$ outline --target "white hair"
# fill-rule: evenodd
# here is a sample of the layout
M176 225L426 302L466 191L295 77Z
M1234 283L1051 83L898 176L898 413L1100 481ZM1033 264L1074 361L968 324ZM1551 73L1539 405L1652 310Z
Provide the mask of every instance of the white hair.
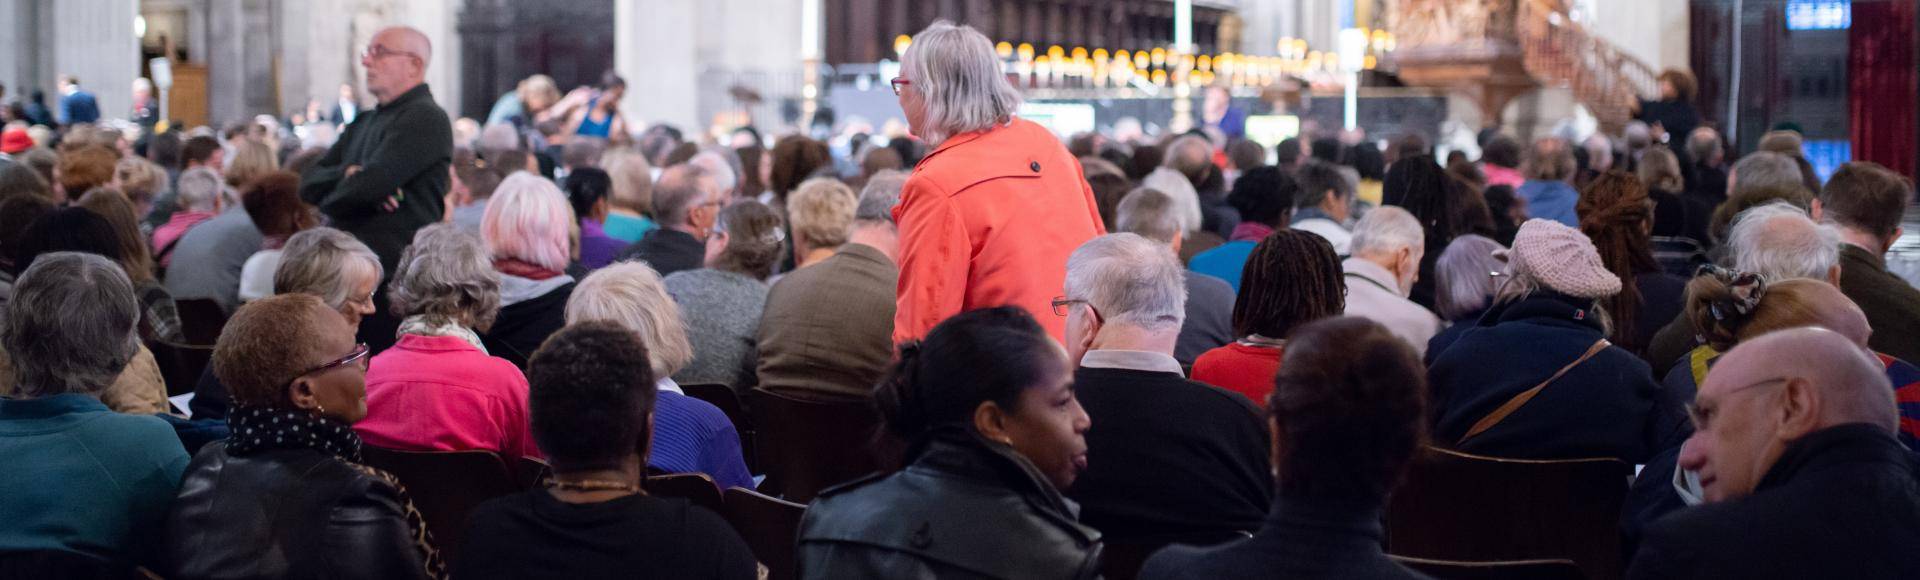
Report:
M1350 248L1352 255L1357 256L1378 252L1395 252L1402 248L1408 248L1418 251L1424 251L1424 231L1420 223L1412 214L1396 206L1383 206L1369 211L1356 224L1353 230Z
M1828 279L1829 272L1839 262L1839 232L1831 226L1814 222L1803 210L1787 202L1775 202L1745 210L1737 216L1728 236L1736 269L1757 274L1770 282L1796 278Z
M712 178L717 188L731 197L737 186L738 182L737 175L729 161L719 153L710 150L700 152L689 159L688 163L705 169Z
M216 210L216 201L222 194L224 183L218 173L207 167L196 167L181 174L176 185L176 196L179 206L187 211L204 212L211 212Z
M1181 232L1193 232L1199 230L1204 222L1197 192L1193 185L1184 175L1173 169L1166 167L1159 167L1141 180L1140 186L1157 190L1173 199L1177 206Z
M483 128L477 141L478 149L483 155L501 151L517 151L523 149L520 135L512 125L505 123L492 123Z
M659 275L643 261L630 261L614 264L593 272L579 282L569 298L565 310L565 322L569 325L590 321L606 321L615 323L638 334L648 349L650 366L657 377L669 377L691 362L694 357L679 308L667 292Z
M1135 234L1170 245L1176 237L1182 233L1174 201L1170 196L1149 187L1137 187L1125 195L1115 207L1115 231Z
M1095 238L1080 246L1068 259L1065 292L1069 298L1085 300L1109 322L1119 322L1150 330L1179 329L1184 321L1186 293L1184 268L1169 246L1132 233L1117 233Z
M1010 122L1021 102L1021 95L1007 82L1002 64L989 39L970 26L957 25L945 20L938 20L913 37L910 47L902 57L902 75L912 83L911 89L923 94L925 105L925 127L917 127L926 143L936 146L951 136L990 128Z

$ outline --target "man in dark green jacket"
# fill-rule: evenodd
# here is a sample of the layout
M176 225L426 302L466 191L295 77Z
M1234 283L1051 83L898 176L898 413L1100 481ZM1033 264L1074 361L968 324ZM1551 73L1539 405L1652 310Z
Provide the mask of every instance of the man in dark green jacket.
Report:
M440 221L444 215L443 197L450 187L451 127L447 115L434 101L423 77L431 57L431 45L423 33L409 27L392 27L378 32L362 56L367 88L376 98L379 105L350 124L332 148L302 176L301 196L328 217L332 226L355 235L378 255L386 272L393 273L399 255L419 228Z
M1920 292L1905 280L1889 272L1883 256L1901 235L1900 221L1913 196L1913 187L1901 176L1871 162L1847 163L1832 176L1820 194L1825 219L1838 226L1842 240L1840 290L1865 313L1873 331L1869 343L1873 350L1910 362L1920 361Z
M410 27L391 27L378 32L361 56L367 90L379 101L376 109L359 114L329 151L301 176L301 199L318 207L331 226L354 235L376 253L387 276L395 271L398 258L419 228L442 220L445 211L443 197L449 189L452 145L451 124L446 114L434 101L423 76L431 59L431 44L424 34ZM362 321L359 339L377 351L391 345L399 321L387 312L383 281L377 288L374 300L379 310Z

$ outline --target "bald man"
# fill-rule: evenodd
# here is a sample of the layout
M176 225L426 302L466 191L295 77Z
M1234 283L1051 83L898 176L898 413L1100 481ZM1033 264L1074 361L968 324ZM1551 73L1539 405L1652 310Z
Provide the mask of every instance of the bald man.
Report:
M1627 577L1631 578L1920 578L1920 492L1913 455L1893 437L1898 420L1892 390L1880 364L1853 340L1827 329L1801 328L1773 332L1741 343L1716 364L1696 398L1693 410L1696 432L1681 449L1680 466L1698 474L1706 503L1659 520L1649 530Z
M393 273L400 253L410 242L416 230L440 220L444 214L443 197L449 188L453 129L445 112L435 103L424 78L432 57L432 45L421 31L406 27L392 27L377 32L362 54L366 89L379 101L376 109L359 113L331 149L302 176L300 196L330 218L332 226L355 235L378 255L386 272ZM385 312L385 298L376 299L383 309L362 322L361 340L378 349L392 343L397 321Z

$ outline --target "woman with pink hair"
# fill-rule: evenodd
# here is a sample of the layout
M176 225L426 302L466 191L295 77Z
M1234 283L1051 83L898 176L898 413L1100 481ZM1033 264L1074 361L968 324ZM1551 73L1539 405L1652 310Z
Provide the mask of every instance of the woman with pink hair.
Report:
M490 353L508 360L524 370L528 358L550 334L564 326L564 307L575 286L575 279L564 273L572 259L573 211L563 192L548 179L526 172L516 172L505 179L494 192L482 219L481 232L501 279L499 313L491 329L481 338Z

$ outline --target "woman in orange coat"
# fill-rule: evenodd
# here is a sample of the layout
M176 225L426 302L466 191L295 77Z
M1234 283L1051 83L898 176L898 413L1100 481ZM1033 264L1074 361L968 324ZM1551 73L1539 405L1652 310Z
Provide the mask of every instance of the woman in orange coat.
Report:
M1050 300L1062 292L1067 258L1082 243L1105 233L1091 190L1077 161L1050 131L1035 123L1013 117L1021 96L1008 82L989 39L972 28L941 21L918 33L902 59L902 75L891 82L913 133L936 148L915 167L893 212L900 231L900 265L894 335L896 343L922 337L940 321L966 310L1011 304L1026 309L1059 341L1064 342L1065 320L1052 314Z

